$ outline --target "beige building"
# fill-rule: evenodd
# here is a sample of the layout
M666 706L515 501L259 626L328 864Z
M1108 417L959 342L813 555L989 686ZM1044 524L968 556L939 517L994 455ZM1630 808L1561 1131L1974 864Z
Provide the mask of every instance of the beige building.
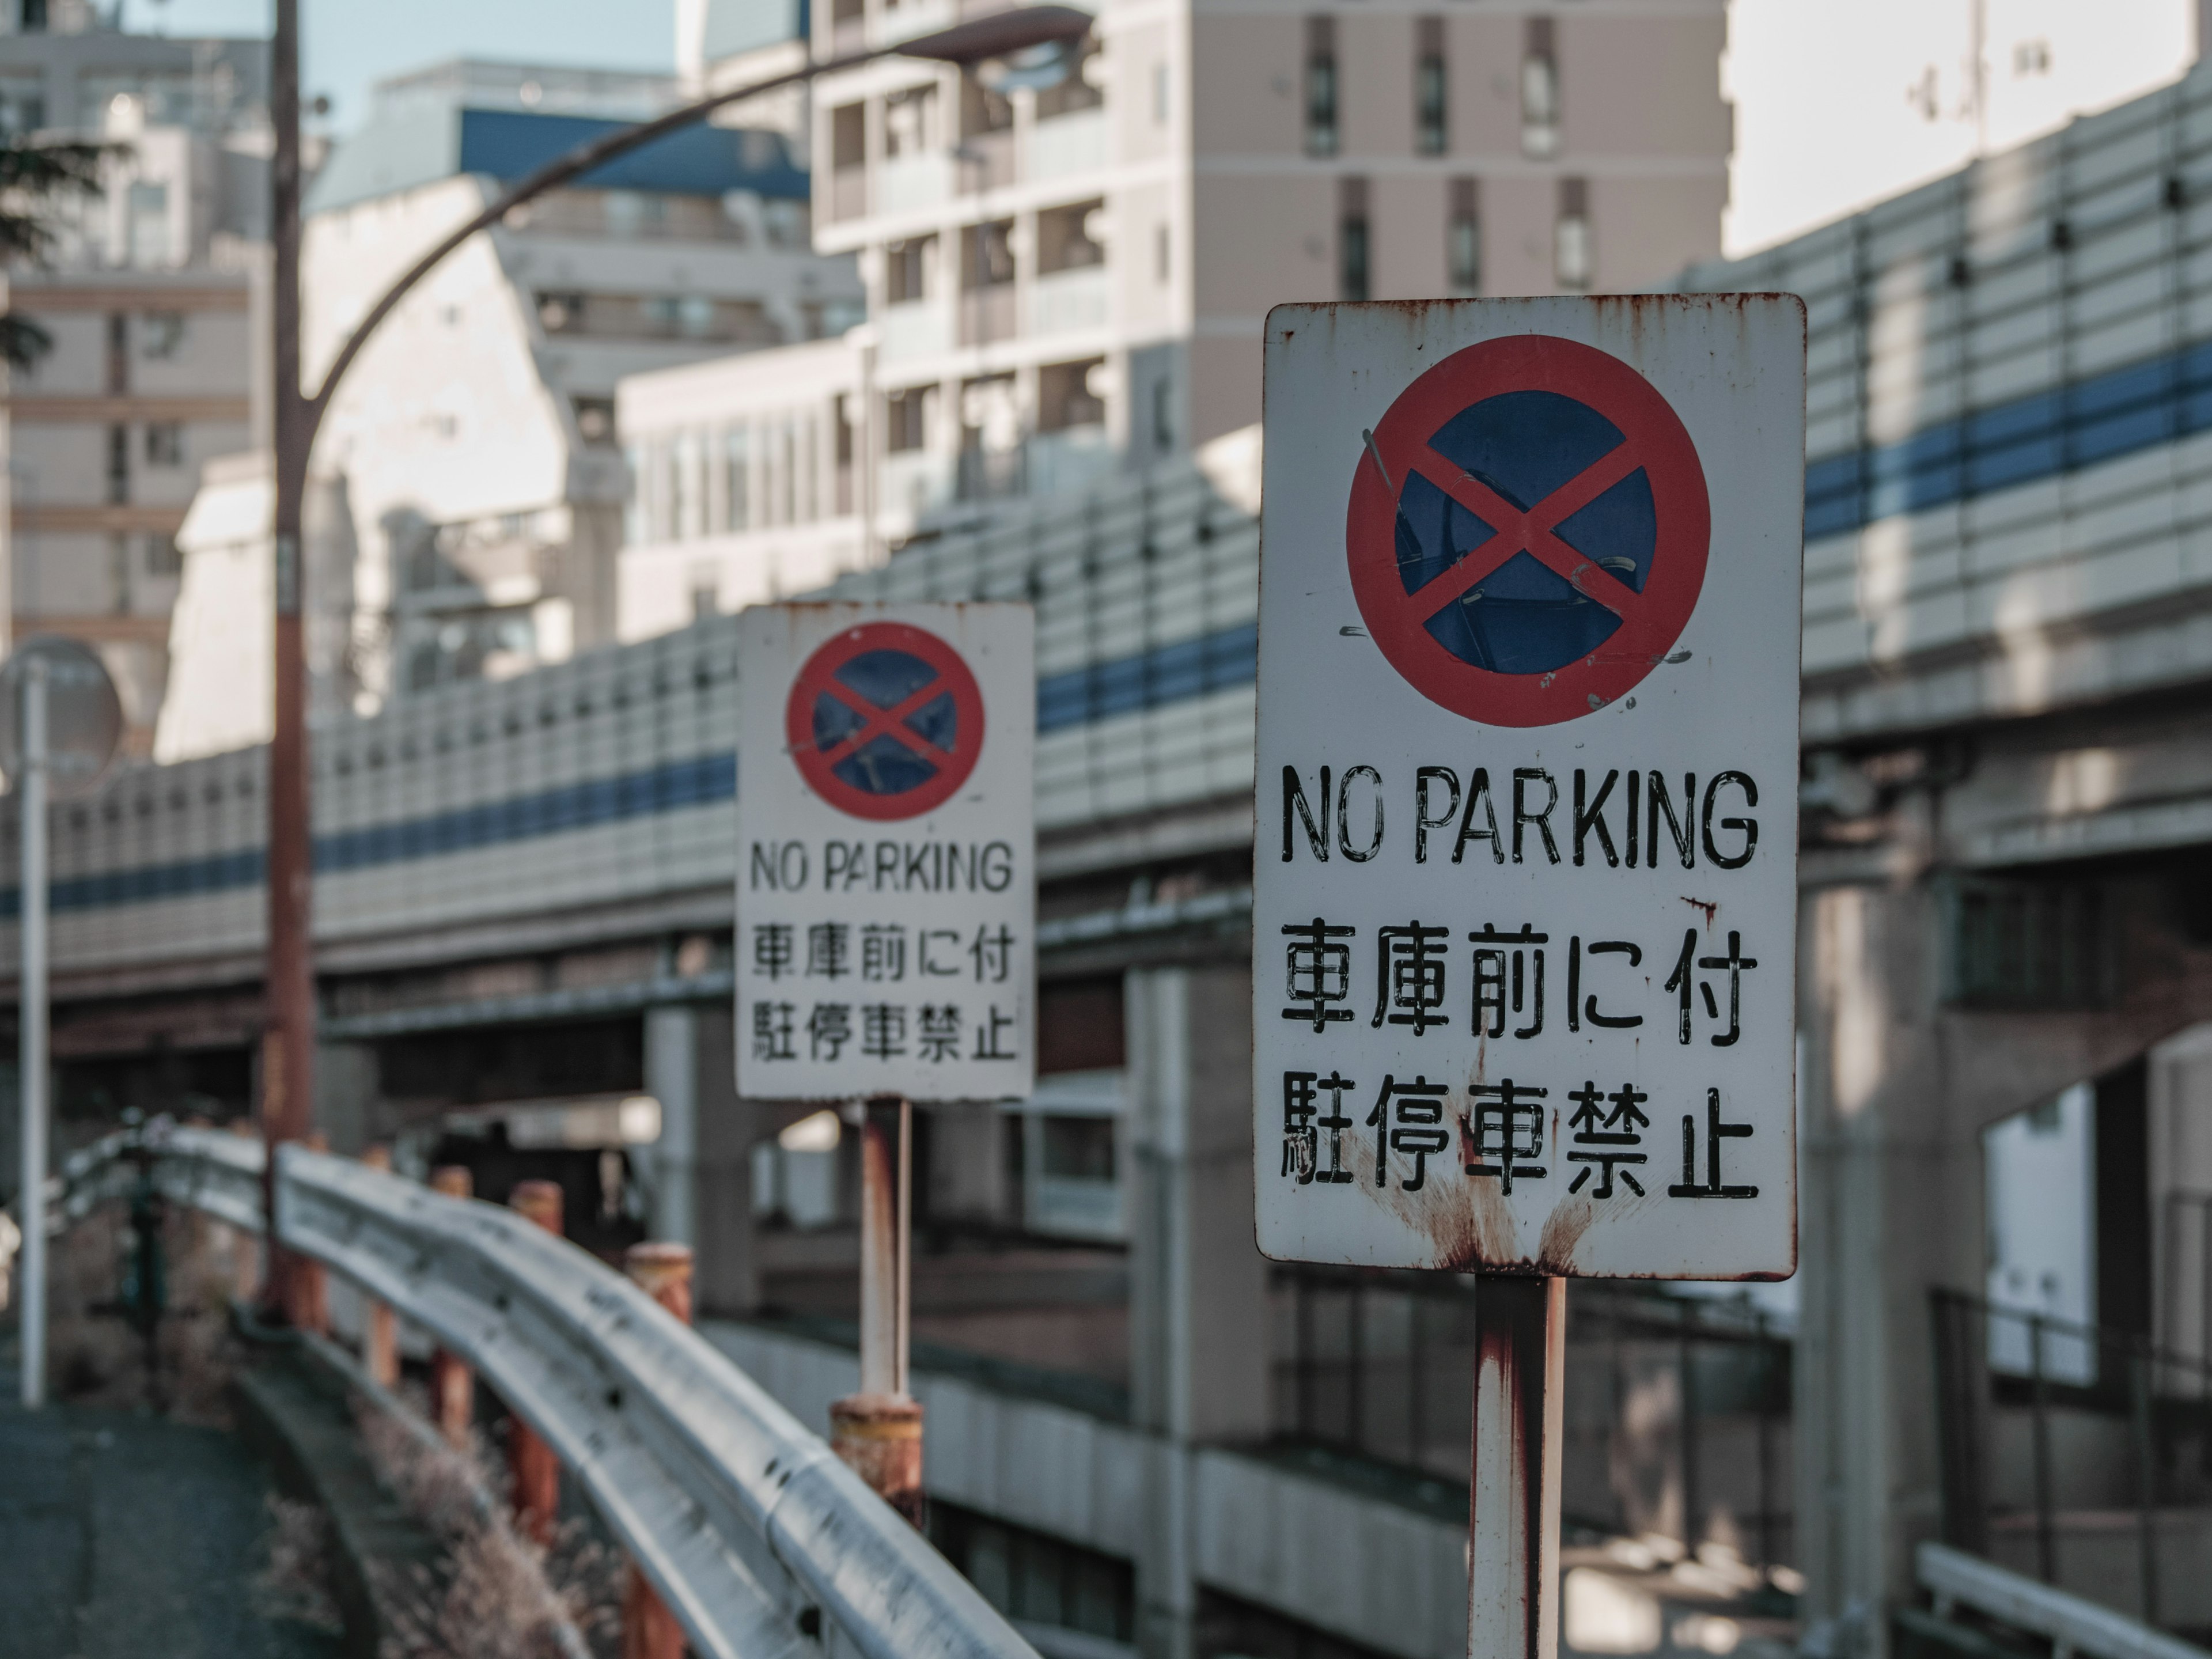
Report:
M170 614L179 585L178 535L205 461L252 444L263 329L253 325L267 201L266 45L258 41L157 38L113 32L89 5L15 8L0 22L0 128L114 143L100 197L58 207L56 239L44 264L19 264L6 273L0 303L45 330L52 346L29 370L9 373L0 405L7 503L0 549L11 600L0 617L9 638L57 632L94 645L115 678L126 716L125 753L146 752L167 681Z
M714 563L726 604L817 581L823 544L839 567L868 563L905 538L981 516L1004 497L1051 494L1189 449L1259 419L1261 319L1280 301L1647 289L1718 249L1732 125L1718 88L1723 0L1538 0L1510 13L1372 3L1334 11L1255 0L1103 0L1092 50L1069 76L1043 87L896 58L818 81L812 92L815 246L859 255L872 320L832 375L811 355L803 384L781 375L773 356L625 386L623 424L643 510L634 513L622 628L631 637L689 617L672 584L703 597ZM726 432L789 420L832 434L813 453L860 457L849 486L822 471L809 499L823 504L803 557L787 526L718 513L708 461ZM817 57L899 40L955 21L952 0L828 0L811 17ZM688 518L653 505L673 498L701 504ZM701 50L702 76L728 83Z

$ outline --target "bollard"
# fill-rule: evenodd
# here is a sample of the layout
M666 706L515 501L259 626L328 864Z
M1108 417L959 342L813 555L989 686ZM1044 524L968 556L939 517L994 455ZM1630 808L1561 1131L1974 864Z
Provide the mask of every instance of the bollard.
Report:
M684 1632L644 1576L634 1564L628 1570L623 1596L622 1659L682 1659L686 1650ZM681 1243L647 1242L629 1247L624 1260L625 1273L659 1304L685 1323L691 1323L693 1251Z
M260 1235L224 1224L222 1230L228 1237L233 1302L248 1306L255 1304L262 1276ZM232 1119L225 1127L234 1135L258 1139L258 1129L251 1117L241 1116Z
M290 1323L296 1329L327 1337L330 1328L327 1271L322 1263L303 1255L295 1255L288 1281L289 1296L285 1313ZM310 1152L328 1152L328 1137L318 1132L306 1136L301 1144Z
M559 1513L559 1463L550 1448L519 1415L509 1413L507 1448L511 1500L519 1528L543 1546L551 1545ZM509 1206L536 1224L558 1237L563 1233L563 1193L557 1182L528 1179L518 1184L510 1194Z
M363 1367L374 1382L388 1389L397 1386L400 1370L396 1317L390 1306L374 1297L365 1298L365 1318L362 1344ZM368 1167L389 1173L392 1165L390 1146L378 1144L365 1150L361 1161Z
M469 1449L474 1419L473 1370L462 1361L441 1347L433 1352L430 1368L432 1414L439 1431L450 1443L465 1451ZM434 1192L465 1200L473 1195L472 1174L465 1166L447 1165L433 1170L429 1183Z

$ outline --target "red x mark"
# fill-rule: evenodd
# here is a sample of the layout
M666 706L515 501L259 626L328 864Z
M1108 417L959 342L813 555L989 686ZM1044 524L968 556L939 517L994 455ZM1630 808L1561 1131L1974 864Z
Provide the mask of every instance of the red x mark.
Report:
M860 728L818 752L824 764L833 765L883 733L917 753L926 750L950 760L954 751L937 744L902 722L948 693L940 677L886 710L848 689L831 676L802 679L801 684L810 693L831 696L864 720Z
M1432 616L1459 599L1524 550L1568 582L1580 593L1619 616L1638 598L1635 589L1555 536L1556 527L1644 465L1636 446L1626 441L1525 512L1425 443L1401 447L1388 459L1399 488L1416 472L1492 527L1496 534L1409 597L1419 598ZM1591 574L1601 579L1595 592L1585 581Z

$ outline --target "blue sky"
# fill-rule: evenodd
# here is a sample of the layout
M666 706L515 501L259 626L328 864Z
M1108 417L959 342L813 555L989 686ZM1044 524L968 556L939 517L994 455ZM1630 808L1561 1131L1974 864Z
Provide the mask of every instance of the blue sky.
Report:
M331 97L333 130L343 133L357 125L366 111L369 87L375 80L439 59L464 55L606 68L671 70L674 62L673 0L301 0L304 92ZM266 35L274 13L269 0L124 0L124 24L130 30L179 34Z

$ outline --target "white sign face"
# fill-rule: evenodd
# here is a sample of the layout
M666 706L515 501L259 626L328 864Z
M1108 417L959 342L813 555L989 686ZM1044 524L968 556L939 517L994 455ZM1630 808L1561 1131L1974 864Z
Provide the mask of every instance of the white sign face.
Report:
M1784 1278L1795 1271L1794 987L1805 343L1802 302L1765 295L1277 307L1267 325L1254 951L1257 1239L1277 1260L1612 1277Z
M736 912L737 1089L763 1098L842 1100L887 1093L922 1101L1014 1099L1031 1093L1035 1070L1033 757L1036 694L1032 614L1026 605L991 604L811 604L757 607L739 617L739 858Z

